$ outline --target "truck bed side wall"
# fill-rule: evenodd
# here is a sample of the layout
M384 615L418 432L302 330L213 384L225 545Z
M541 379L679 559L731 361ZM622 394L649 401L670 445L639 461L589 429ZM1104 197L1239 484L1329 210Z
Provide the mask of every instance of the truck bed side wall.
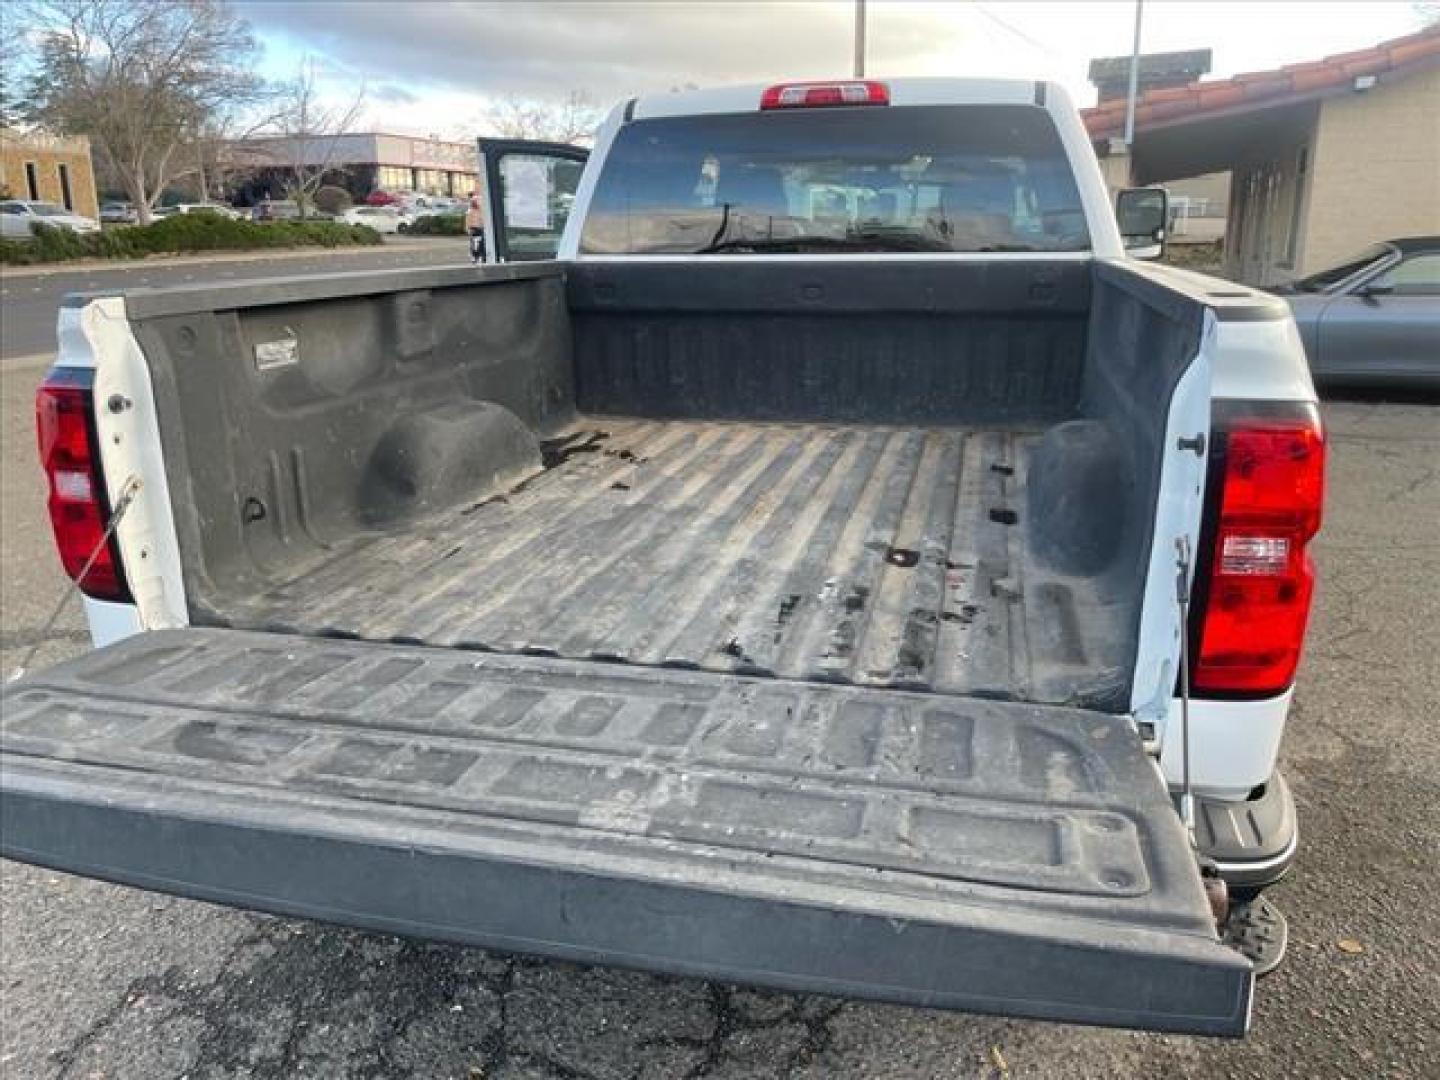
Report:
M573 413L570 329L559 268L495 267L480 271L437 270L394 275L366 274L205 290L176 290L127 298L129 314L152 371L192 617L198 622L215 622L268 584L292 576L363 530L400 527L411 518L475 495L539 466L538 433L562 423Z
M1123 674L1123 690L1128 693L1139 646L1140 615L1153 543L1158 542L1155 533L1170 402L1176 386L1198 352L1205 308L1201 302L1137 277L1124 268L1096 262L1079 403L1074 419L1048 428L1031 457L1028 491L1031 545L1037 560L1056 575L1057 588L1081 588L1091 601L1074 605L1087 619L1077 635L1089 653Z

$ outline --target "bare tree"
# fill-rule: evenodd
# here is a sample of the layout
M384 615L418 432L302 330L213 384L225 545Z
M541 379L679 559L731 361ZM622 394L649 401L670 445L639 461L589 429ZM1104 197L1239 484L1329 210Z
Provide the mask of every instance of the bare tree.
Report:
M326 175L336 170L344 137L354 131L364 109L366 91L363 84L349 103L333 104L325 102L317 88L316 63L308 57L302 64L296 79L283 88L273 130L277 137L268 142L268 152L287 172L287 194L299 204L302 215L308 213L315 191L324 184Z
M582 143L591 141L602 114L585 90L572 90L561 103L539 102L510 97L501 101L485 118L490 129L507 138L543 140L564 143Z
M25 110L26 118L55 133L86 135L103 164L118 177L144 224L167 185L197 169L194 154L186 152L203 127L262 98L265 86L252 70L257 47L248 25L221 0L31 0L24 6L25 23L39 44Z
M277 119L277 113L259 110L246 114L230 113L216 117L201 124L187 148L188 159L193 172L200 201L209 202L213 193L224 193L239 165L237 158L246 157L244 153L237 154L236 149L247 145L257 134L273 128Z
M17 12L8 5L0 4L0 127L13 125L20 118L20 100L18 94L18 74L22 61L23 34Z

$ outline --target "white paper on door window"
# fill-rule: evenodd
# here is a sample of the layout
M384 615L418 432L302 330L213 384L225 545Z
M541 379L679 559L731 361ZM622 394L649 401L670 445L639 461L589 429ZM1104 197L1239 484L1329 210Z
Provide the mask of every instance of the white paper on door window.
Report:
M504 162L505 178L505 206L506 222L510 227L544 229L552 228L549 201L549 174L543 162L520 159L510 159Z

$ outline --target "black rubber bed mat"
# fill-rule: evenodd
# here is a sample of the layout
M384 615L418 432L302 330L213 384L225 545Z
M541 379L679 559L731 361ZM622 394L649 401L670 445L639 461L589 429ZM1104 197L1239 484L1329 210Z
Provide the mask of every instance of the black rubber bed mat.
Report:
M9 857L185 896L393 932L573 959L925 1005L1141 1028L1236 1035L1248 1024L1250 965L1218 942L1188 844L1162 784L1127 719L1075 710L809 683L196 628L146 634L12 684L3 697L0 839Z
M1123 660L1101 645L1129 639L1133 611L1097 596L1095 581L1048 572L1030 557L1024 501L1028 449L1038 435L1017 431L634 420L593 417L550 446L550 468L503 495L408 526L405 532L340 546L329 562L258 598L249 596L223 613L230 626L784 677L975 694L1056 703L1107 697L1129 680Z

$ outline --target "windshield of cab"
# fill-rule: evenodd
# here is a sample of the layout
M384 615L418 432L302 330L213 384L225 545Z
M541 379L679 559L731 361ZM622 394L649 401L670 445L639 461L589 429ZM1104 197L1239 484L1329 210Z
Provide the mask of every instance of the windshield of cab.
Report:
M1035 106L969 106L805 109L641 120L622 126L605 160L579 242L581 254L653 254L742 253L1082 251L1090 247L1080 196L1050 115Z
M38 216L47 217L65 216L68 212L53 204L33 202L29 204L31 212Z

